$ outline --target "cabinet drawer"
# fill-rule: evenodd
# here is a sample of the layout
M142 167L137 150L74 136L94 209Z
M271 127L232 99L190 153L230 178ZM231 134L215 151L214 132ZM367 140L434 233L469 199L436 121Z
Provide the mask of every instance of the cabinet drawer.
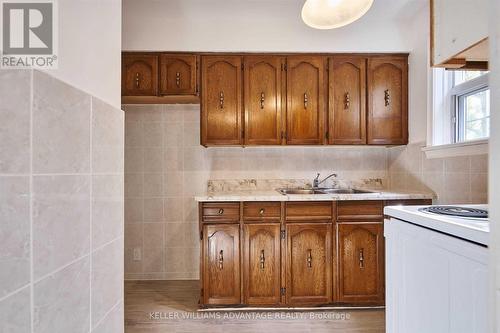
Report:
M332 209L333 202L287 202L285 211L286 221L312 221L316 220L321 221L327 221L331 220L333 216Z
M352 221L355 220L379 220L383 218L383 201L344 201L338 202L337 211L337 220L341 221L342 220Z
M281 214L281 204L278 202L244 202L243 205L243 217L244 221L274 221L279 222Z
M219 223L224 222L238 222L240 215L240 207L239 203L203 203L201 211L202 217L203 222L215 222Z

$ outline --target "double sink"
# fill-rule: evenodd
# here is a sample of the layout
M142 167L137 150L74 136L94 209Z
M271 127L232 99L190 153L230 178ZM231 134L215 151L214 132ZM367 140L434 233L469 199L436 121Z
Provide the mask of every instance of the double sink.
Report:
M313 188L309 189L297 188L281 188L276 190L283 195L292 195L294 194L299 195L322 194L360 194L377 193L377 192L365 190L342 188Z

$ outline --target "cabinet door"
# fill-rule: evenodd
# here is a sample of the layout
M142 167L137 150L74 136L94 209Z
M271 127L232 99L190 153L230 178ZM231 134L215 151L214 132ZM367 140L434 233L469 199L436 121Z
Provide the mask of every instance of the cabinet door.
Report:
M324 80L325 66L325 58L318 56L296 56L298 57L287 57L287 121L286 140L287 144L296 144L300 145L313 144L323 144L324 140L325 94L325 84Z
M203 286L204 304L238 304L241 302L240 295L240 288L239 233L239 225L205 225L203 232L204 237L203 244Z
M197 95L197 73L196 69L197 57L193 55L165 54L160 55L160 95Z
M384 298L384 274L383 223L338 223L338 247L339 274L338 293L339 297L338 301L349 303L358 303L383 304Z
M281 143L281 139L282 89L282 74L283 58L275 56L247 56L244 61L244 82L245 130L245 144L250 145L277 145Z
M296 224L291 224L286 226L287 238L286 270L287 274L286 299L287 304L322 304L331 302L332 298L331 257L331 224L325 223L300 223Z
M204 56L202 59L202 83L201 92L202 96L201 117L202 125L201 132L203 145L238 145L242 143L241 113L242 102L241 75L241 57L237 56Z
M244 272L244 288L245 304L276 305L280 303L280 224L247 224L244 228L243 273Z
M408 141L408 68L406 57L380 57L378 58L369 58L368 64L368 144L406 144Z
M330 59L329 74L330 103L329 106L329 144L366 144L366 59L358 57L335 57Z
M158 58L156 55L148 54L123 54L122 59L122 96L156 96L158 92Z

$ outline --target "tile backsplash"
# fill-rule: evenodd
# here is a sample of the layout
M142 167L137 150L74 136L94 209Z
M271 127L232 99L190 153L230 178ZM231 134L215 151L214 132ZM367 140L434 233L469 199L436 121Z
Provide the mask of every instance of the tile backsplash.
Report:
M488 203L488 154L480 155L427 159L424 152L422 152L423 143L416 143L405 146L388 148L389 152L388 156L389 186L396 190L431 190L437 194L437 203L443 204L470 203Z
M205 148L200 145L200 105L124 105L125 115L125 224L125 265L126 279L193 279L199 277L198 211L193 196L206 194L208 181L218 179L301 179L311 181L319 171L323 176L336 172L341 180L379 179L383 183L387 183L387 149L383 147L247 147Z
M124 105L125 118L125 278L130 279L198 279L199 273L198 206L192 197L205 194L209 185L217 188L231 185L253 187L252 179L263 187L263 180L293 180L305 183L311 182L318 172L325 176L333 172L339 174L340 183L360 186L410 191L429 191L437 193L439 203L463 202L486 202L487 156L427 160L421 150L420 144L397 147L353 146L293 147L217 147L205 148L200 145L200 105Z

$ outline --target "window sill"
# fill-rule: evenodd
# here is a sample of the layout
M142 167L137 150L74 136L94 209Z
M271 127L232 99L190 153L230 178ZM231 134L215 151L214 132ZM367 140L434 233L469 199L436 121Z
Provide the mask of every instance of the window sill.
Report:
M483 140L478 140L460 143L442 145L434 146L428 146L421 149L424 151L428 159L440 158L462 156L479 155L488 154L488 145L489 139L485 139Z

